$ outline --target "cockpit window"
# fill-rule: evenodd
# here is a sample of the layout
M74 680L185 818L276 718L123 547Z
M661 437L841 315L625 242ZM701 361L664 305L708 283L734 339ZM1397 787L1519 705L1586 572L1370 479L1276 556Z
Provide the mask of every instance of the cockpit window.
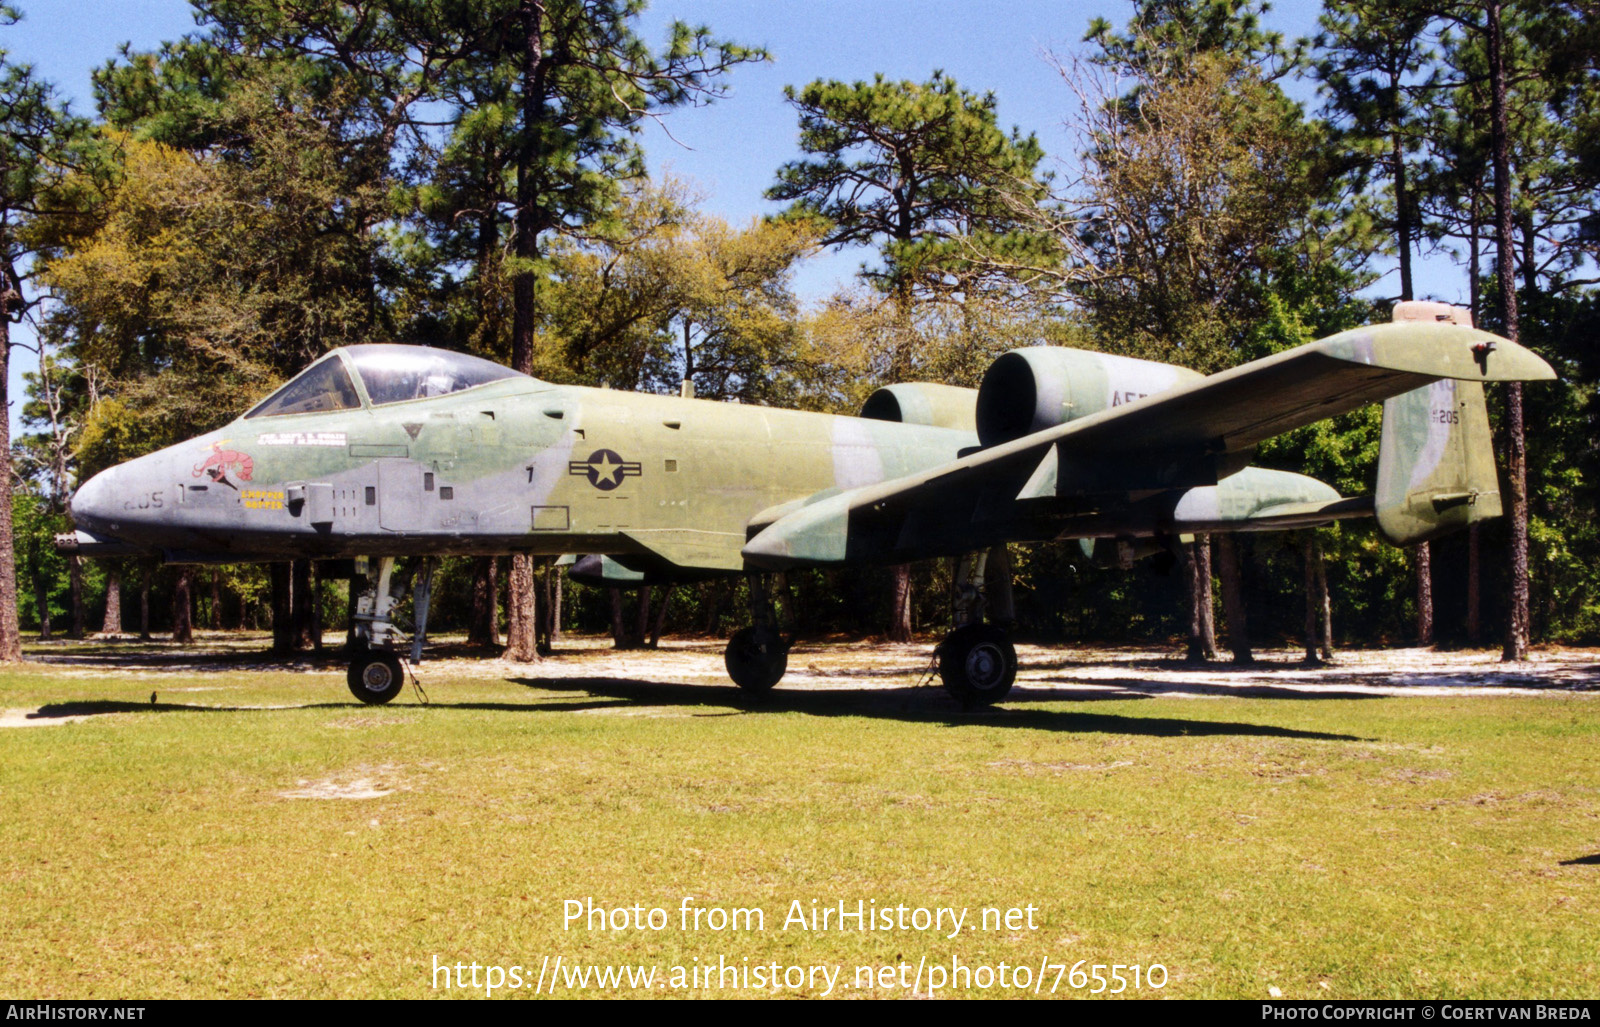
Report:
M348 373L337 356L330 356L314 364L246 414L247 418L292 414L315 413L360 408L360 400Z
M518 376L518 372L486 360L464 354L418 346L396 345L363 345L348 348L370 400L375 406L417 399L441 396Z

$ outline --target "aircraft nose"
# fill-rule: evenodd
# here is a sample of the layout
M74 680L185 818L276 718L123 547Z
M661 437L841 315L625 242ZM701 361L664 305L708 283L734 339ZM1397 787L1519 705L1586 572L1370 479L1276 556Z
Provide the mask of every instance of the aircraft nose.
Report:
M118 492L115 480L117 469L112 468L95 475L77 489L69 502L69 507L74 525L93 531L108 531L116 509L114 499Z

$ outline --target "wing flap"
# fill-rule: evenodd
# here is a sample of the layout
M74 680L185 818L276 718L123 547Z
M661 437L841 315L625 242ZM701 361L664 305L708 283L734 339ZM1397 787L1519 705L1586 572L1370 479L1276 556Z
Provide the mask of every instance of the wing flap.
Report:
M683 529L627 529L622 534L649 552L677 568L694 572L727 572L744 570L744 561L740 551L745 539L736 533Z

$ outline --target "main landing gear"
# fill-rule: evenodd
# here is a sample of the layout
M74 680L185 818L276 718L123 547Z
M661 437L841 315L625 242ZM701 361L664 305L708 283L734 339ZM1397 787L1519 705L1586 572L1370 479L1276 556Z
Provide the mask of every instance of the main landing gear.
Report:
M778 628L776 612L770 598L768 575L753 574L748 577L753 624L734 633L725 650L725 663L729 676L741 689L754 695L765 695L780 681L786 671L790 640L785 639Z
M1013 686L1017 668L1016 654L1006 627L1013 621L1009 560L1003 545L984 553L971 554L959 560L953 592L955 626L936 650L939 674L946 690L965 707L993 704L1003 699ZM984 623L985 613L991 622Z
M406 673L400 657L393 648L401 639L394 623L393 612L410 585L414 594L415 631L411 639L410 663L414 665L421 660L431 596L431 583L435 562L434 558L423 558L411 566L410 573L395 575L395 558L384 557L373 560L357 560L357 576L352 579L351 588L361 588L354 612L354 643L346 680L351 693L364 704L379 705L391 701L404 688Z

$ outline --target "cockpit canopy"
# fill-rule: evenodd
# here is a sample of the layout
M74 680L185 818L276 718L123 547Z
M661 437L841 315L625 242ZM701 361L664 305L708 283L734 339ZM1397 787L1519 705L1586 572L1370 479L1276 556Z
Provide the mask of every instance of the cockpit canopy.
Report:
M322 358L248 412L246 418L360 409L363 403L349 372L353 366L372 406L443 396L514 377L527 377L506 367L470 355L420 346L393 344L372 344L347 347Z

